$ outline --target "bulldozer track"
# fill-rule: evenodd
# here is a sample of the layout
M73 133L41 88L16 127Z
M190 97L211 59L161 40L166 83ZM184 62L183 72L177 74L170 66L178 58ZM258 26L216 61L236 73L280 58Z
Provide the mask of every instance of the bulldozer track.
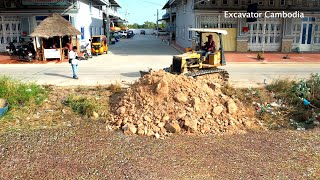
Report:
M224 82L228 82L229 78L229 74L226 70L217 68L213 69L200 70L195 72L188 72L184 74L187 76L195 77L209 74L215 74L217 73L221 75L223 79Z

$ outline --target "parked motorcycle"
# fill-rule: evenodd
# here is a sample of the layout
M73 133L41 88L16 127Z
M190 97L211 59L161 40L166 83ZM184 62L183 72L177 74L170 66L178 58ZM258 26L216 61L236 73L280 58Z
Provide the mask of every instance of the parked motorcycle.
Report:
M29 44L23 45L21 46L18 51L19 59L26 60L32 62L35 57L35 52L34 47L32 42L27 43Z
M85 59L92 58L91 50L88 42L85 46L81 46L80 54L81 53L82 53L84 58Z
M6 50L10 56L13 55L17 55L18 53L19 48L17 46L17 49L13 42L10 42L9 45L10 46L6 46Z

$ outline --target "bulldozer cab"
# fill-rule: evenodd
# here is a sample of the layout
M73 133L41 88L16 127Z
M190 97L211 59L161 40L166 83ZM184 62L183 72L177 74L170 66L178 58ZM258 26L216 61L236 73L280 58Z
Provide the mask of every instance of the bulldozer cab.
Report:
M192 31L196 33L196 39L194 39L192 48L187 50L188 51L195 51L199 53L201 53L203 59L201 60L206 64L215 64L226 65L226 60L225 60L223 44L222 37L223 35L227 35L227 31L218 29L200 28L189 28L189 31ZM215 50L211 52L205 53L203 52L205 51L203 47L204 47L206 42L207 42L206 37L210 35L212 35L213 40L215 43Z

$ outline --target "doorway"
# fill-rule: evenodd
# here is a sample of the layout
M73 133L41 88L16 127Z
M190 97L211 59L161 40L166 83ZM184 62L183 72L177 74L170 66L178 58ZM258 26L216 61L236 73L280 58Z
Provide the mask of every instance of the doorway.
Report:
M312 51L313 35L314 30L314 26L315 18L313 17L305 17L302 22L301 31L301 39L300 50L303 51Z

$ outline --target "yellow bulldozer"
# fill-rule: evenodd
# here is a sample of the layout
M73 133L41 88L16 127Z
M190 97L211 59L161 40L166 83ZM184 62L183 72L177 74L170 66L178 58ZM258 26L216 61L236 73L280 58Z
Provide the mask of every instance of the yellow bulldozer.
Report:
M227 31L218 29L210 29L206 28L202 29L196 28L189 28L189 31L195 32L197 41L193 42L193 48L186 48L186 53L179 55L173 56L172 65L168 68L164 69L169 72L175 74L183 74L187 76L191 76L193 77L205 75L210 74L219 74L221 79L224 81L228 81L229 76L228 72L222 69L218 68L218 67L226 65L226 60L225 60L223 44L222 39L223 35L227 35ZM210 52L205 52L204 54L203 47L204 43L203 39L207 35L211 36L215 42L215 48Z

